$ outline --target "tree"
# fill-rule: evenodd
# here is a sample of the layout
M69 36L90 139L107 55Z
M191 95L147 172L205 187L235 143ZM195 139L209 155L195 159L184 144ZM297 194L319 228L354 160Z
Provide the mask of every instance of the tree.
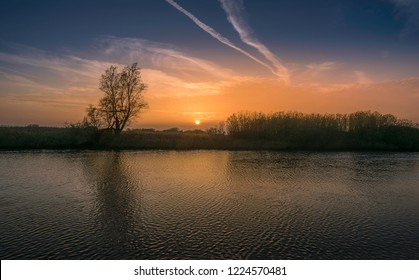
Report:
M147 87L142 81L139 69L136 62L131 65L127 66L119 73L116 66L110 66L100 78L100 90L104 92L104 96L101 98L97 107L90 105L87 109L87 115L84 120L87 125L102 128L112 129L115 134L119 134L143 109L147 107L147 103L144 101L143 92Z

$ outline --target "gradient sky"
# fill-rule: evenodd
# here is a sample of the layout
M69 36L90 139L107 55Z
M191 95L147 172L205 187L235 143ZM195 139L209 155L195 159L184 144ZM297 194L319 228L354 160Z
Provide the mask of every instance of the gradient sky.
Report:
M192 0L50 1L2 0L0 12L0 125L23 125L34 123L42 125L61 126L66 122L75 122L81 120L88 104L96 104L102 94L98 88L99 76L111 65L123 66L135 62L139 63L144 81L149 87L144 96L151 106L131 126L160 128L179 127L185 129L194 127L194 120L201 119L203 129L214 125L232 113L242 110L271 112L278 111L299 111L309 113L347 113L359 110L370 110L393 114L419 122L419 0L314 0Z

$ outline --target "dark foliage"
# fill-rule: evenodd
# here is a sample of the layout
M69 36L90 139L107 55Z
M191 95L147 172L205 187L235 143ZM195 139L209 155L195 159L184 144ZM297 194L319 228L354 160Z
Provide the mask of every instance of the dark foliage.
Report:
M407 120L401 120L390 114L383 115L377 112L366 111L349 114L306 114L294 112L282 112L269 114L249 112L241 112L230 116L226 122L227 133L235 138L259 140L264 141L268 140L282 142L287 148L310 149L356 149L419 150L419 126Z

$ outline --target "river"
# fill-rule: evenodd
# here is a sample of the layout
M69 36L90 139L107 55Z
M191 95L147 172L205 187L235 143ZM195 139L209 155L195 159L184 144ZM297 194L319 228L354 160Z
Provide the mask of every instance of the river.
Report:
M419 259L419 153L352 153L209 151L29 151L25 152L0 152L0 259Z

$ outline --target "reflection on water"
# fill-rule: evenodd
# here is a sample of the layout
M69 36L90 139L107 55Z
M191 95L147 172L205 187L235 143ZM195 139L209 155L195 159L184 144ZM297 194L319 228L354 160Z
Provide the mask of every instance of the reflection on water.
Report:
M255 259L419 259L419 155L414 153L317 153L194 151L184 152L162 151L120 152L4 152L0 153L0 257L4 259Z

